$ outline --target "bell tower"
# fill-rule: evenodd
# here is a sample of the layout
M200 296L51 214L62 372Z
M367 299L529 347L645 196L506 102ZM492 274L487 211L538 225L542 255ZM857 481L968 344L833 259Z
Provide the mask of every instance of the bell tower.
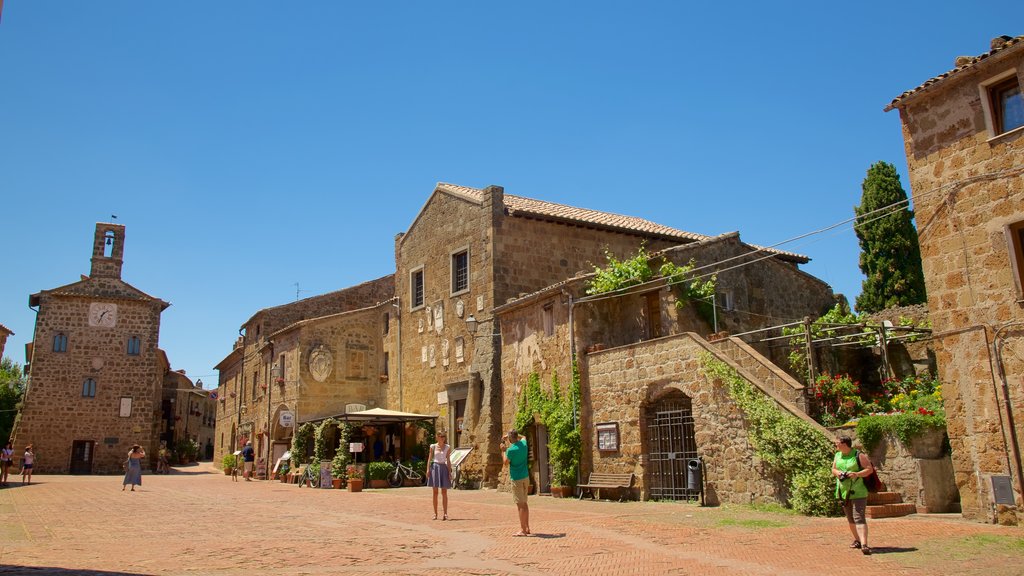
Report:
M125 227L121 225L108 223L97 223L94 238L93 251L91 261L91 277L100 277L120 279L123 262L124 239Z

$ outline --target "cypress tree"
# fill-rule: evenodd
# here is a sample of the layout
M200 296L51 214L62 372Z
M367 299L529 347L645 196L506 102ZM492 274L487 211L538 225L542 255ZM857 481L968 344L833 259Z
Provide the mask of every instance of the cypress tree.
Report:
M917 234L913 221L914 215L906 204L907 196L901 185L899 175L892 164L880 161L870 167L863 182L861 204L854 207L857 216L855 230L861 249L859 267L866 277L862 284L862 292L856 299L856 309L862 313L873 313L890 307L925 303L926 293ZM901 210L872 212L901 202L905 208Z

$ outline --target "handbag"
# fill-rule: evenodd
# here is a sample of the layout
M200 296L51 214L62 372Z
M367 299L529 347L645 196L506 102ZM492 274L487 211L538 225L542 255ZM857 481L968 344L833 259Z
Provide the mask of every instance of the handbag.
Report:
M864 483L869 493L876 493L884 490L885 486L881 480L877 473L877 469L873 465L871 474L863 478ZM857 464L860 468L860 462L859 458L860 454L858 454Z

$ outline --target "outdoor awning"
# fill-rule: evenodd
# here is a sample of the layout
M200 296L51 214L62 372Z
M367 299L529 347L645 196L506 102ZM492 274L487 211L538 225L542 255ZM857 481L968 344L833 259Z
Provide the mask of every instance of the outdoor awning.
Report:
M323 417L312 418L302 422L321 422L329 417L337 420L369 425L395 423L402 423L437 419L438 415L427 415L387 410L379 408L372 409Z

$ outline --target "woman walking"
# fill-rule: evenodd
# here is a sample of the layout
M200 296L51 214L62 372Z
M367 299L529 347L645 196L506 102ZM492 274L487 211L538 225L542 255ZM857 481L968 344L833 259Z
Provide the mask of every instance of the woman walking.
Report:
M12 442L8 441L0 453L0 486L8 486L8 473L13 461L13 451Z
M145 453L141 446L136 444L130 450L126 464L126 473L123 480L122 491L124 491L125 486L131 484L131 491L135 491L135 485L141 486L141 459L145 457Z
M868 496L868 490L863 480L875 470L867 456L853 449L850 438L842 437L834 441L837 450L833 461L832 472L836 477L836 498L841 499L850 530L854 538L849 547L860 550L864 554L869 556L872 552L868 544L868 529L866 523L866 504Z
M32 472L34 464L34 456L33 446L30 444L26 446L22 461L22 484L31 484Z
M437 443L431 445L428 460L428 466L426 474L427 484L433 488L433 508L434 514L433 519L437 520L438 489L442 493L443 512L442 520L447 520L448 497L447 492L451 485L452 465L450 460L451 448L447 443L447 437L443 431L436 434Z

